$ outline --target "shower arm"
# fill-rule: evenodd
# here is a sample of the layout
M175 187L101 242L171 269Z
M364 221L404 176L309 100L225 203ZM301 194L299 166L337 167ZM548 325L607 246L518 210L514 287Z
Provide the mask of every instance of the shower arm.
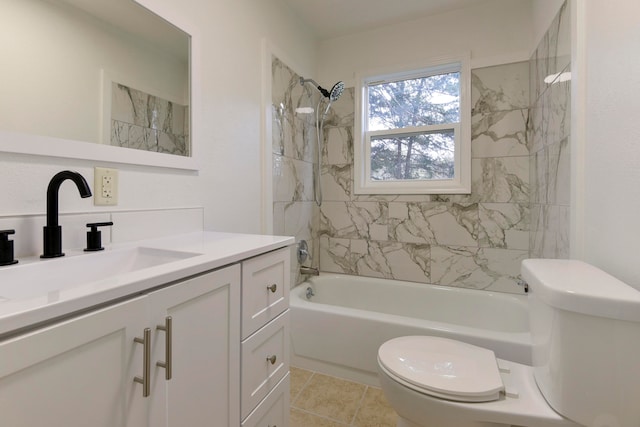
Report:
M331 97L330 96L330 92L319 85L315 80L311 79L306 79L302 77L300 77L300 84L303 85L308 82L311 82L322 94L324 96L327 98Z

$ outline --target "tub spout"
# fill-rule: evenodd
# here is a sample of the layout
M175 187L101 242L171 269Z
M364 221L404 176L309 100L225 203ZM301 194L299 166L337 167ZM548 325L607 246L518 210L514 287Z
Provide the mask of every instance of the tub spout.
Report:
M319 271L317 268L302 266L300 268L300 274L307 275L319 276Z

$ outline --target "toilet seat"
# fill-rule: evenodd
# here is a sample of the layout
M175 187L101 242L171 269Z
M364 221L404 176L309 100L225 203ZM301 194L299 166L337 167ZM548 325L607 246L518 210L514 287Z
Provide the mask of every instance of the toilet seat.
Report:
M386 373L400 383L414 390L431 396L459 402L487 402L497 400L504 389L494 352L484 348L445 338L425 336L407 336L393 339L384 343L378 350L378 362Z

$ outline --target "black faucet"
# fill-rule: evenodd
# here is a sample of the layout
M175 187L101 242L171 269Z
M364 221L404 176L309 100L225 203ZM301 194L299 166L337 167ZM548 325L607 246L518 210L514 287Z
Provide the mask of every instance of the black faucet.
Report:
M52 178L47 189L47 224L43 229L43 253L40 258L51 258L64 256L62 249L62 230L58 223L58 194L60 186L65 180L69 179L73 181L76 185L82 198L86 198L92 195L91 191L84 177L77 172L69 171L61 171Z

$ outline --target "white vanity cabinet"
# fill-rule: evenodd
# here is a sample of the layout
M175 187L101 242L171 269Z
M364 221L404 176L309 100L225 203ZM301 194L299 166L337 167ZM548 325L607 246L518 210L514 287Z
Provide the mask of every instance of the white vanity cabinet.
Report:
M241 427L289 427L290 397L290 376L286 375L270 392L265 398L249 416L244 419Z
M110 427L144 425L145 409L139 385L133 383L133 378L142 372L142 357L133 339L147 326L145 316L147 305L144 297L140 297L7 340L0 342L0 412L3 426L18 427L47 426L56 427L75 426Z
M151 390L149 402L151 406L149 427L220 426L234 426L239 424L237 396L239 392L238 378L239 374L240 265L236 265L190 279L185 282L150 293L148 300L151 316L152 333ZM158 361L166 365L171 362L171 378L166 380L167 368L157 366ZM171 334L171 343L167 342L167 333ZM170 317L171 328L166 327Z
M133 427L234 426L240 424L239 392L240 324L240 264L231 266L193 277L170 286L54 324L0 342L0 425L8 427L78 427L82 426L103 427L129 426ZM149 382L149 396L143 396L144 385L134 381L135 377ZM144 355L144 331L148 327L149 355ZM171 364L171 378L166 380L167 366Z
M290 248L284 248L242 262L242 332L241 355L241 417L243 427L266 426L288 427L289 399L289 310L290 272Z

